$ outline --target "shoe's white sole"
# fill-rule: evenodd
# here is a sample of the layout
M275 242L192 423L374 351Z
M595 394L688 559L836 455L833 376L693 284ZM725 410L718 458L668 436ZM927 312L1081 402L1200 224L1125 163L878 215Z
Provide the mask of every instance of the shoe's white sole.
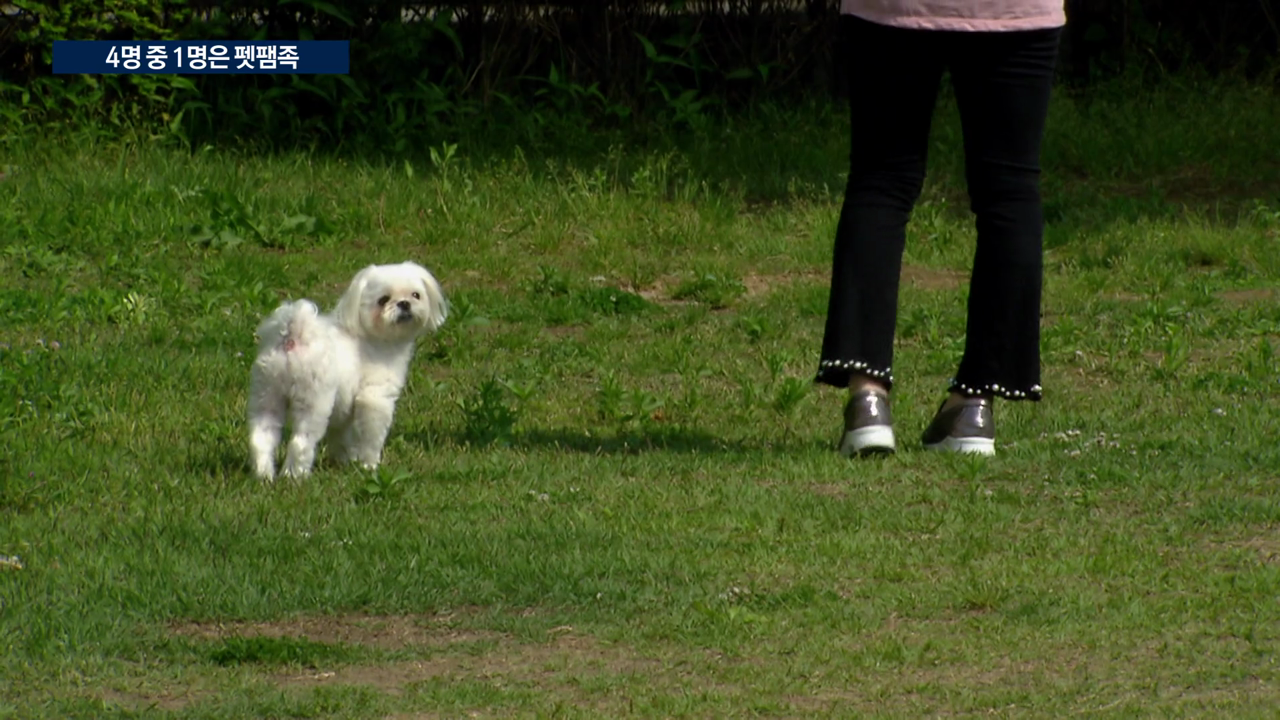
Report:
M948 437L937 443L924 445L925 450L976 454L987 456L995 456L995 448L994 439L986 438L960 437Z
M895 437L892 427L885 425L873 425L848 431L843 437L839 450L843 456L848 457L863 453L878 452L895 452Z

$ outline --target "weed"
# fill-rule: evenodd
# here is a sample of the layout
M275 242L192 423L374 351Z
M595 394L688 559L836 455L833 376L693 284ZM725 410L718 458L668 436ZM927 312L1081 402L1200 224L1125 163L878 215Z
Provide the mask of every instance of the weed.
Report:
M738 298L745 293L745 287L740 280L720 274L704 273L681 284L672 294L673 299L681 300L689 299L706 304L715 309L722 309L728 307Z
M808 394L811 387L811 383L799 378L789 377L783 379L776 387L772 404L772 408L778 413L786 417L792 416L799 405Z
M652 308L652 304L639 295L616 287L575 283L558 269L540 265L539 276L529 283L528 293L543 309L545 320L548 324L562 325L589 321L599 316L622 315L638 315Z
M651 308L651 304L642 297L634 293L614 287L591 287L580 290L576 299L591 313L602 315L633 315L641 313Z
M503 382L495 378L490 378L482 383L473 396L457 401L463 413L463 436L466 441L476 445L507 444L513 439L515 426L518 418L518 408L507 401L507 389Z
M360 480L354 495L356 502L368 502L376 500L388 501L398 499L409 481L414 477L409 471L390 472L384 465L362 476Z
M519 403L526 404L532 399L538 387L539 381L535 380L524 383L520 383L512 381L500 380L501 384L516 398Z
M606 374L600 379L596 394L596 414L599 419L607 421L616 421L623 417L623 407L625 392L612 372Z
M205 223L191 226L188 232L191 242L213 249L224 250L233 250L248 240L265 246L265 235L262 227L251 218L249 212L241 201L232 194L218 191L202 190L202 196L208 205L209 219Z
M273 226L255 219L253 211L230 192L197 189L196 194L205 201L209 216L208 221L188 226L188 240L199 247L222 251L232 251L247 243L269 248L290 248L297 247L309 241L322 240L333 233L332 227L322 219L306 213L296 213L283 216ZM179 192L179 197L184 197L187 192Z
M464 328L472 326L484 326L490 324L490 319L482 313L466 294L460 293L452 295L449 299L450 309L449 323L445 328Z
M531 284L530 289L532 293L554 297L569 295L570 291L569 281L562 271L557 268L541 264L538 268L539 276Z
M755 317L745 316L739 320L739 324L746 337L753 343L760 341L769 331L767 319Z
M666 405L666 401L654 393L641 389L631 389L624 396L622 413L618 419L625 423L636 422L644 424L662 419L661 412Z
M1183 332L1173 329L1168 335L1155 376L1156 380L1167 380L1177 376L1185 371L1190 360L1191 348Z
M1270 338L1264 336L1257 339L1251 354L1246 360L1245 368L1247 373L1253 380L1264 383L1280 383L1280 362L1278 362L1275 349Z

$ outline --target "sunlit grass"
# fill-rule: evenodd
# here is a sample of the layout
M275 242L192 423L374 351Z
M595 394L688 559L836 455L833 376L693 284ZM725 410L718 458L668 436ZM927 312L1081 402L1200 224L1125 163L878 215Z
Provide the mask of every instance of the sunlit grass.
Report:
M943 103L930 181L910 229L900 316L894 407L902 448L893 458L851 463L835 454L841 395L808 383L816 367L845 146L840 111L764 111L710 131L631 147L606 137L559 156L520 151L510 139L471 139L386 163L313 154L265 157L128 142L28 139L0 151L0 267L0 553L22 563L0 574L0 717L824 716L977 713L1268 717L1275 711L1280 587L1280 411L1280 166L1258 149L1279 144L1275 96L1229 87L1216 96L1232 113L1191 92L1057 99L1046 149L1047 251L1043 404L997 406L999 456L989 461L925 454L915 444L960 356L972 231L964 206L953 111ZM244 403L255 322L283 298L306 296L329 305L360 266L408 258L426 264L442 281L455 309L443 332L422 342L379 476L328 468L302 484L261 485L247 473Z

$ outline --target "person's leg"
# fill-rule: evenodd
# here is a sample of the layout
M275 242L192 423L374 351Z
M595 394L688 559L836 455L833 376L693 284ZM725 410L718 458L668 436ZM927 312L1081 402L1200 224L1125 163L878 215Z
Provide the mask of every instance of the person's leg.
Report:
M1017 400L1040 400L1040 329L1043 219L1039 187L1041 142L1047 115L1061 29L955 35L948 60L962 122L968 188L977 228L977 243L970 286L965 352L952 385L953 403L963 397L1000 397Z
M938 47L938 33L900 29L879 25L850 16L843 16L841 30L848 70L851 119L850 171L835 239L829 305L817 382L858 390L868 386L886 393L892 385L891 371L900 271L906 225L923 183L930 124L942 71L942 56Z

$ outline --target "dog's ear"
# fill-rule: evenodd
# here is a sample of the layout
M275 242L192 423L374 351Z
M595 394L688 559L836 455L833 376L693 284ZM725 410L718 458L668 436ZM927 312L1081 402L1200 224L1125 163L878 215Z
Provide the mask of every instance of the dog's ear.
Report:
M427 328L430 332L437 330L446 320L448 313L448 303L443 291L435 277L425 268L415 263L408 263L417 273L425 289L425 296L429 302Z
M374 271L376 266L370 265L358 272L338 302L333 312L333 316L341 328L351 335L359 335L361 331L362 296L368 284L370 274Z

